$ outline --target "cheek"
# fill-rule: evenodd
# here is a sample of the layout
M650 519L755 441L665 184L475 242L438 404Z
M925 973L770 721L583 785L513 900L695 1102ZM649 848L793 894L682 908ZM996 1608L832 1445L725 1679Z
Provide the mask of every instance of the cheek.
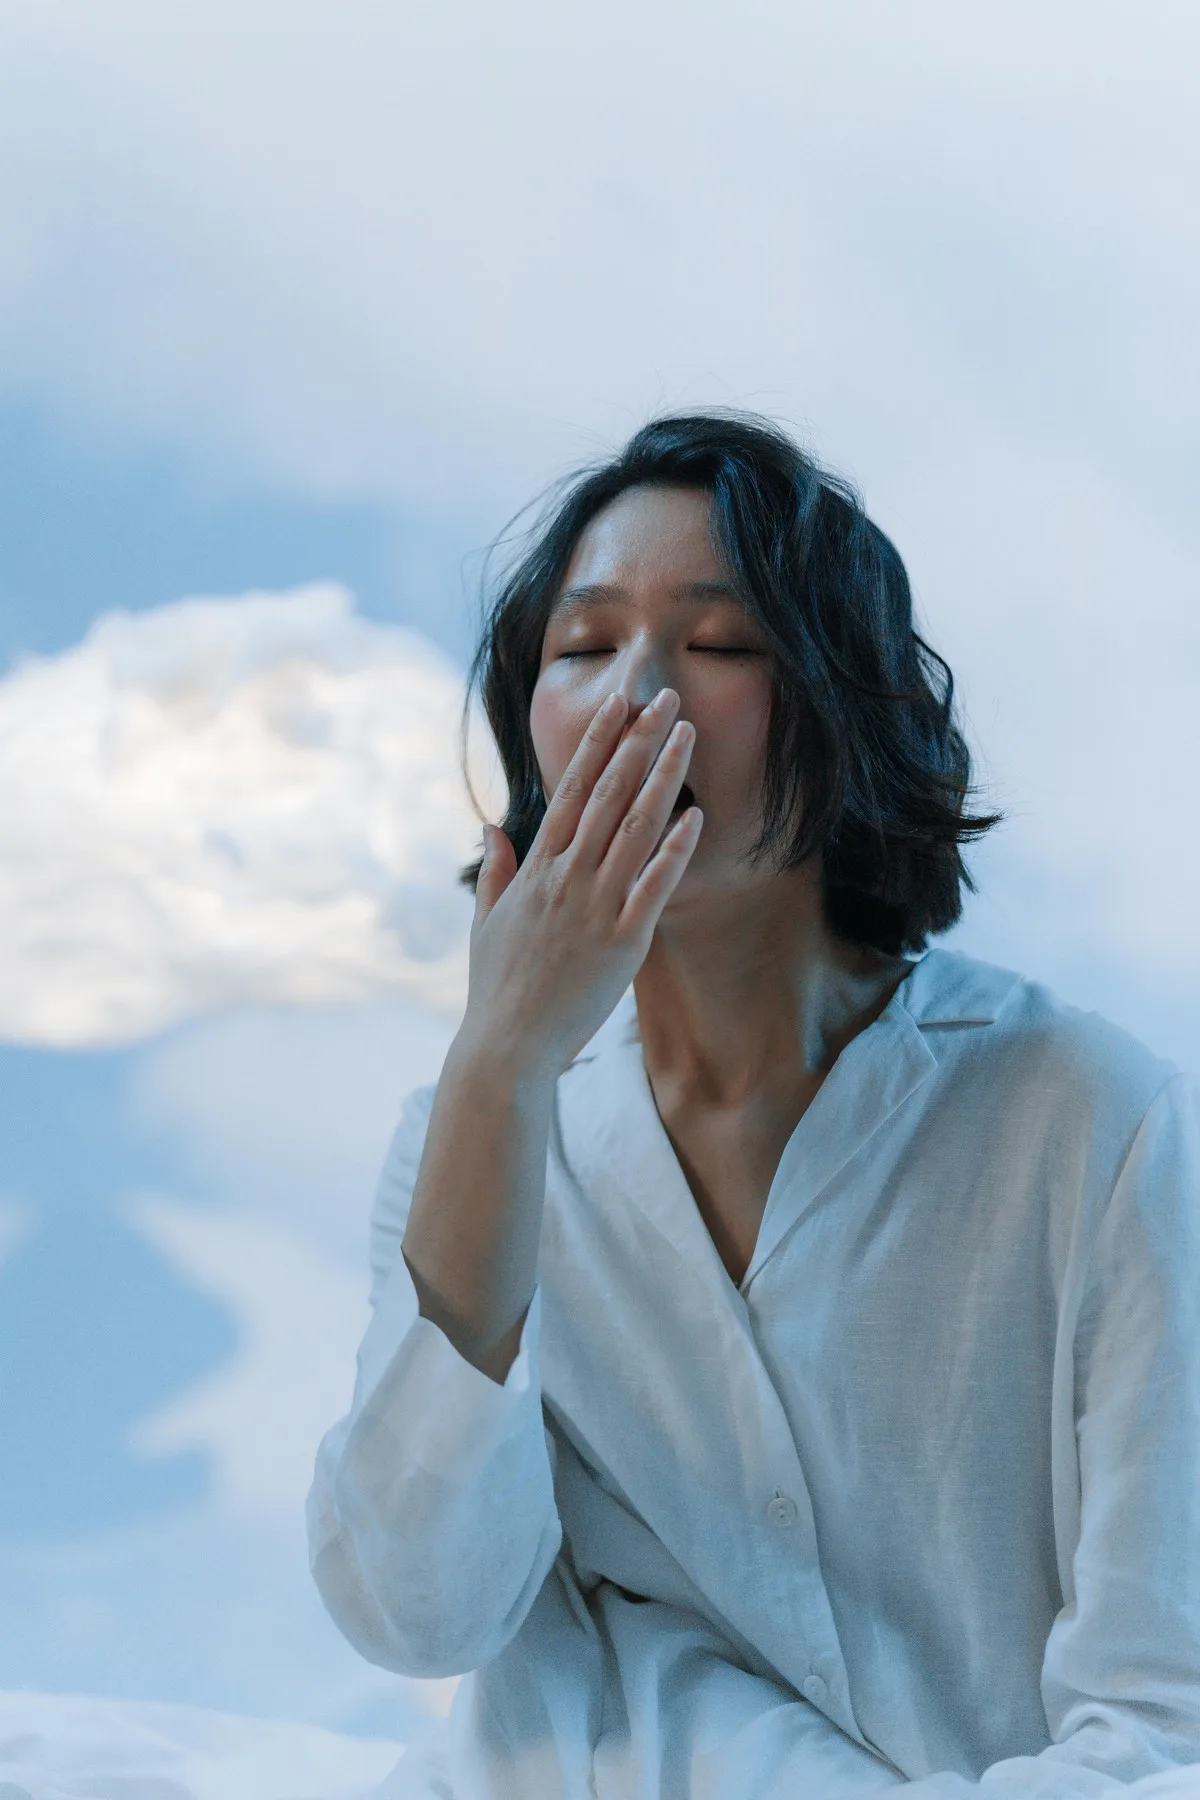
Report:
M584 709L564 694L555 692L549 685L539 682L532 695L530 707L530 730L536 756L547 798L552 794L581 740L587 724Z
M706 763L711 759L714 772L721 783L741 792L749 784L755 786L764 761L769 720L771 691L770 682L752 676L743 682L728 681L712 685L702 696L698 695L691 716L697 728L698 748L703 743Z

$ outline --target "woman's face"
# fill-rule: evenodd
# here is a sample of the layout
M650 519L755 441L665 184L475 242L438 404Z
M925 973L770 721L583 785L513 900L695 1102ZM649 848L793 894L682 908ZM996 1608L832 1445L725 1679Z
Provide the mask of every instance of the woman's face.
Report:
M545 633L540 670L531 704L531 733L546 795L551 797L595 712L610 693L620 692L630 705L628 725L665 685L680 694L679 718L692 722L696 733L687 782L704 814L704 827L690 863L672 898L746 886L755 879L743 860L762 825L761 793L772 683L772 657L764 635L737 597L712 547L709 496L698 490L646 486L628 489L594 518L579 540Z

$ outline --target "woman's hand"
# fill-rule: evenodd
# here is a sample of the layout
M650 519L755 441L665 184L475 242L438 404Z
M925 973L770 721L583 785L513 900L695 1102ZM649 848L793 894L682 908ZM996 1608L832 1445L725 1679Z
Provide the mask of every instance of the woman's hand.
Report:
M690 759L694 731L689 724L672 725L680 698L665 689L622 738L628 708L620 697L597 712L560 782L522 867L506 834L492 827L477 886L470 950L470 987L465 1015L438 1082L402 1245L422 1315L433 1322L468 1361L501 1385L511 1369L536 1283L550 1129L556 1078L606 1019L644 960L659 917L690 859L703 820L695 807L670 824L671 811Z
M506 833L489 826L470 941L469 995L460 1037L517 1059L515 1065L558 1076L600 1027L629 985L648 952L658 919L687 867L701 830L702 813L692 806L663 835L690 760L695 729L684 721L672 726L680 698L665 687L621 740L628 707L622 696L612 695L593 717L547 808L542 824L521 867Z

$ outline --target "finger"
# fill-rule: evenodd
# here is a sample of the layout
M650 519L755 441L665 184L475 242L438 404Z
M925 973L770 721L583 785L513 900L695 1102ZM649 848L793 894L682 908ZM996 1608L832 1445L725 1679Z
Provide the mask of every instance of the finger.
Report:
M486 824L484 828L485 848L476 887L475 900L475 924L482 923L516 874L518 865L515 849L506 833L498 826Z
M580 819L572 846L574 860L597 873L664 744L679 706L679 696L673 689L663 689L651 704L643 710L595 782Z
M541 849L552 855L558 855L572 842L581 817L598 778L610 760L625 723L627 704L623 696L614 693L597 709L552 796L531 850Z
M695 739L695 727L688 721L676 722L644 782L624 813L597 875L598 881L618 893L622 905L631 887L654 852L668 824L689 765Z
M634 883L619 916L619 928L635 938L645 932L652 933L666 905L686 870L701 834L704 817L700 807L691 806L677 819Z

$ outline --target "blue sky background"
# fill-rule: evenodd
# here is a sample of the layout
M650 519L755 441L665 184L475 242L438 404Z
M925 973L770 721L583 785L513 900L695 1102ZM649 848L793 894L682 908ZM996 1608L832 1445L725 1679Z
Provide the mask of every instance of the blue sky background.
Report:
M235 594L256 588L280 591L326 575L346 583L367 617L417 623L451 653L466 661L471 634L464 560L475 547L468 533L429 525L380 500L318 499L245 476L235 478L190 464L179 451L151 445L133 451L68 433L62 422L28 400L0 406L0 632L0 653L6 666L23 653L51 653L77 641L93 618L113 608L149 608L191 593Z
M123 1213L130 1195L161 1190L201 1206L220 1206L251 1182L259 1205L271 1177L269 1141L242 1178L174 1118L165 1121L138 1099L155 1042L73 1051L0 1043L0 1210L8 1202L9 1233L0 1232L0 1439L6 1446L0 1496L0 1605L11 1625L0 1648L0 1686L176 1700L402 1737L424 1714L403 1696L404 1683L365 1668L335 1633L308 1581L297 1517L282 1539L271 1521L213 1517L213 1455L200 1445L149 1460L131 1453L126 1435L138 1419L236 1357L245 1330L220 1299L200 1291ZM320 503L195 477L176 456L153 450L124 455L66 440L56 424L25 402L0 411L0 616L5 664L73 645L94 617L116 607L140 610L194 591L234 595L335 574L354 588L360 611L381 620L402 618L403 524L381 504ZM350 1158L346 1193L337 1189L342 1167L322 1172L348 1220L335 1250L361 1270L364 1215L390 1123L407 1088L437 1068L438 1050L407 1075L403 1048L422 1041L429 1021L404 1019L383 1037L396 1068L361 1072L380 1091L366 1112L361 1159ZM421 549L438 567L446 604L431 604L424 628L463 662L470 633L458 565L463 552L453 543ZM351 1044L377 1048L378 1022L370 1011L350 1017ZM292 1038L290 1019L266 1017L266 1031Z
M358 0L280 13L266 4L0 4L0 1184L0 1684L174 1699L399 1736L448 1697L362 1665L325 1619L304 1568L302 1501L315 1440L347 1402L365 1298L364 1231L373 1183L402 1095L436 1073L461 1005L465 911L452 874L479 838L456 778L450 716L471 643L478 551L548 481L669 404L745 404L779 416L855 480L908 561L928 634L955 666L986 787L1011 817L974 859L981 890L950 942L1039 976L1190 1066L1200 1065L1196 769L1200 742L1200 550L1193 503L1200 427L1195 12L1185 4L1013 6L989 21L946 4L549 5L378 9Z

